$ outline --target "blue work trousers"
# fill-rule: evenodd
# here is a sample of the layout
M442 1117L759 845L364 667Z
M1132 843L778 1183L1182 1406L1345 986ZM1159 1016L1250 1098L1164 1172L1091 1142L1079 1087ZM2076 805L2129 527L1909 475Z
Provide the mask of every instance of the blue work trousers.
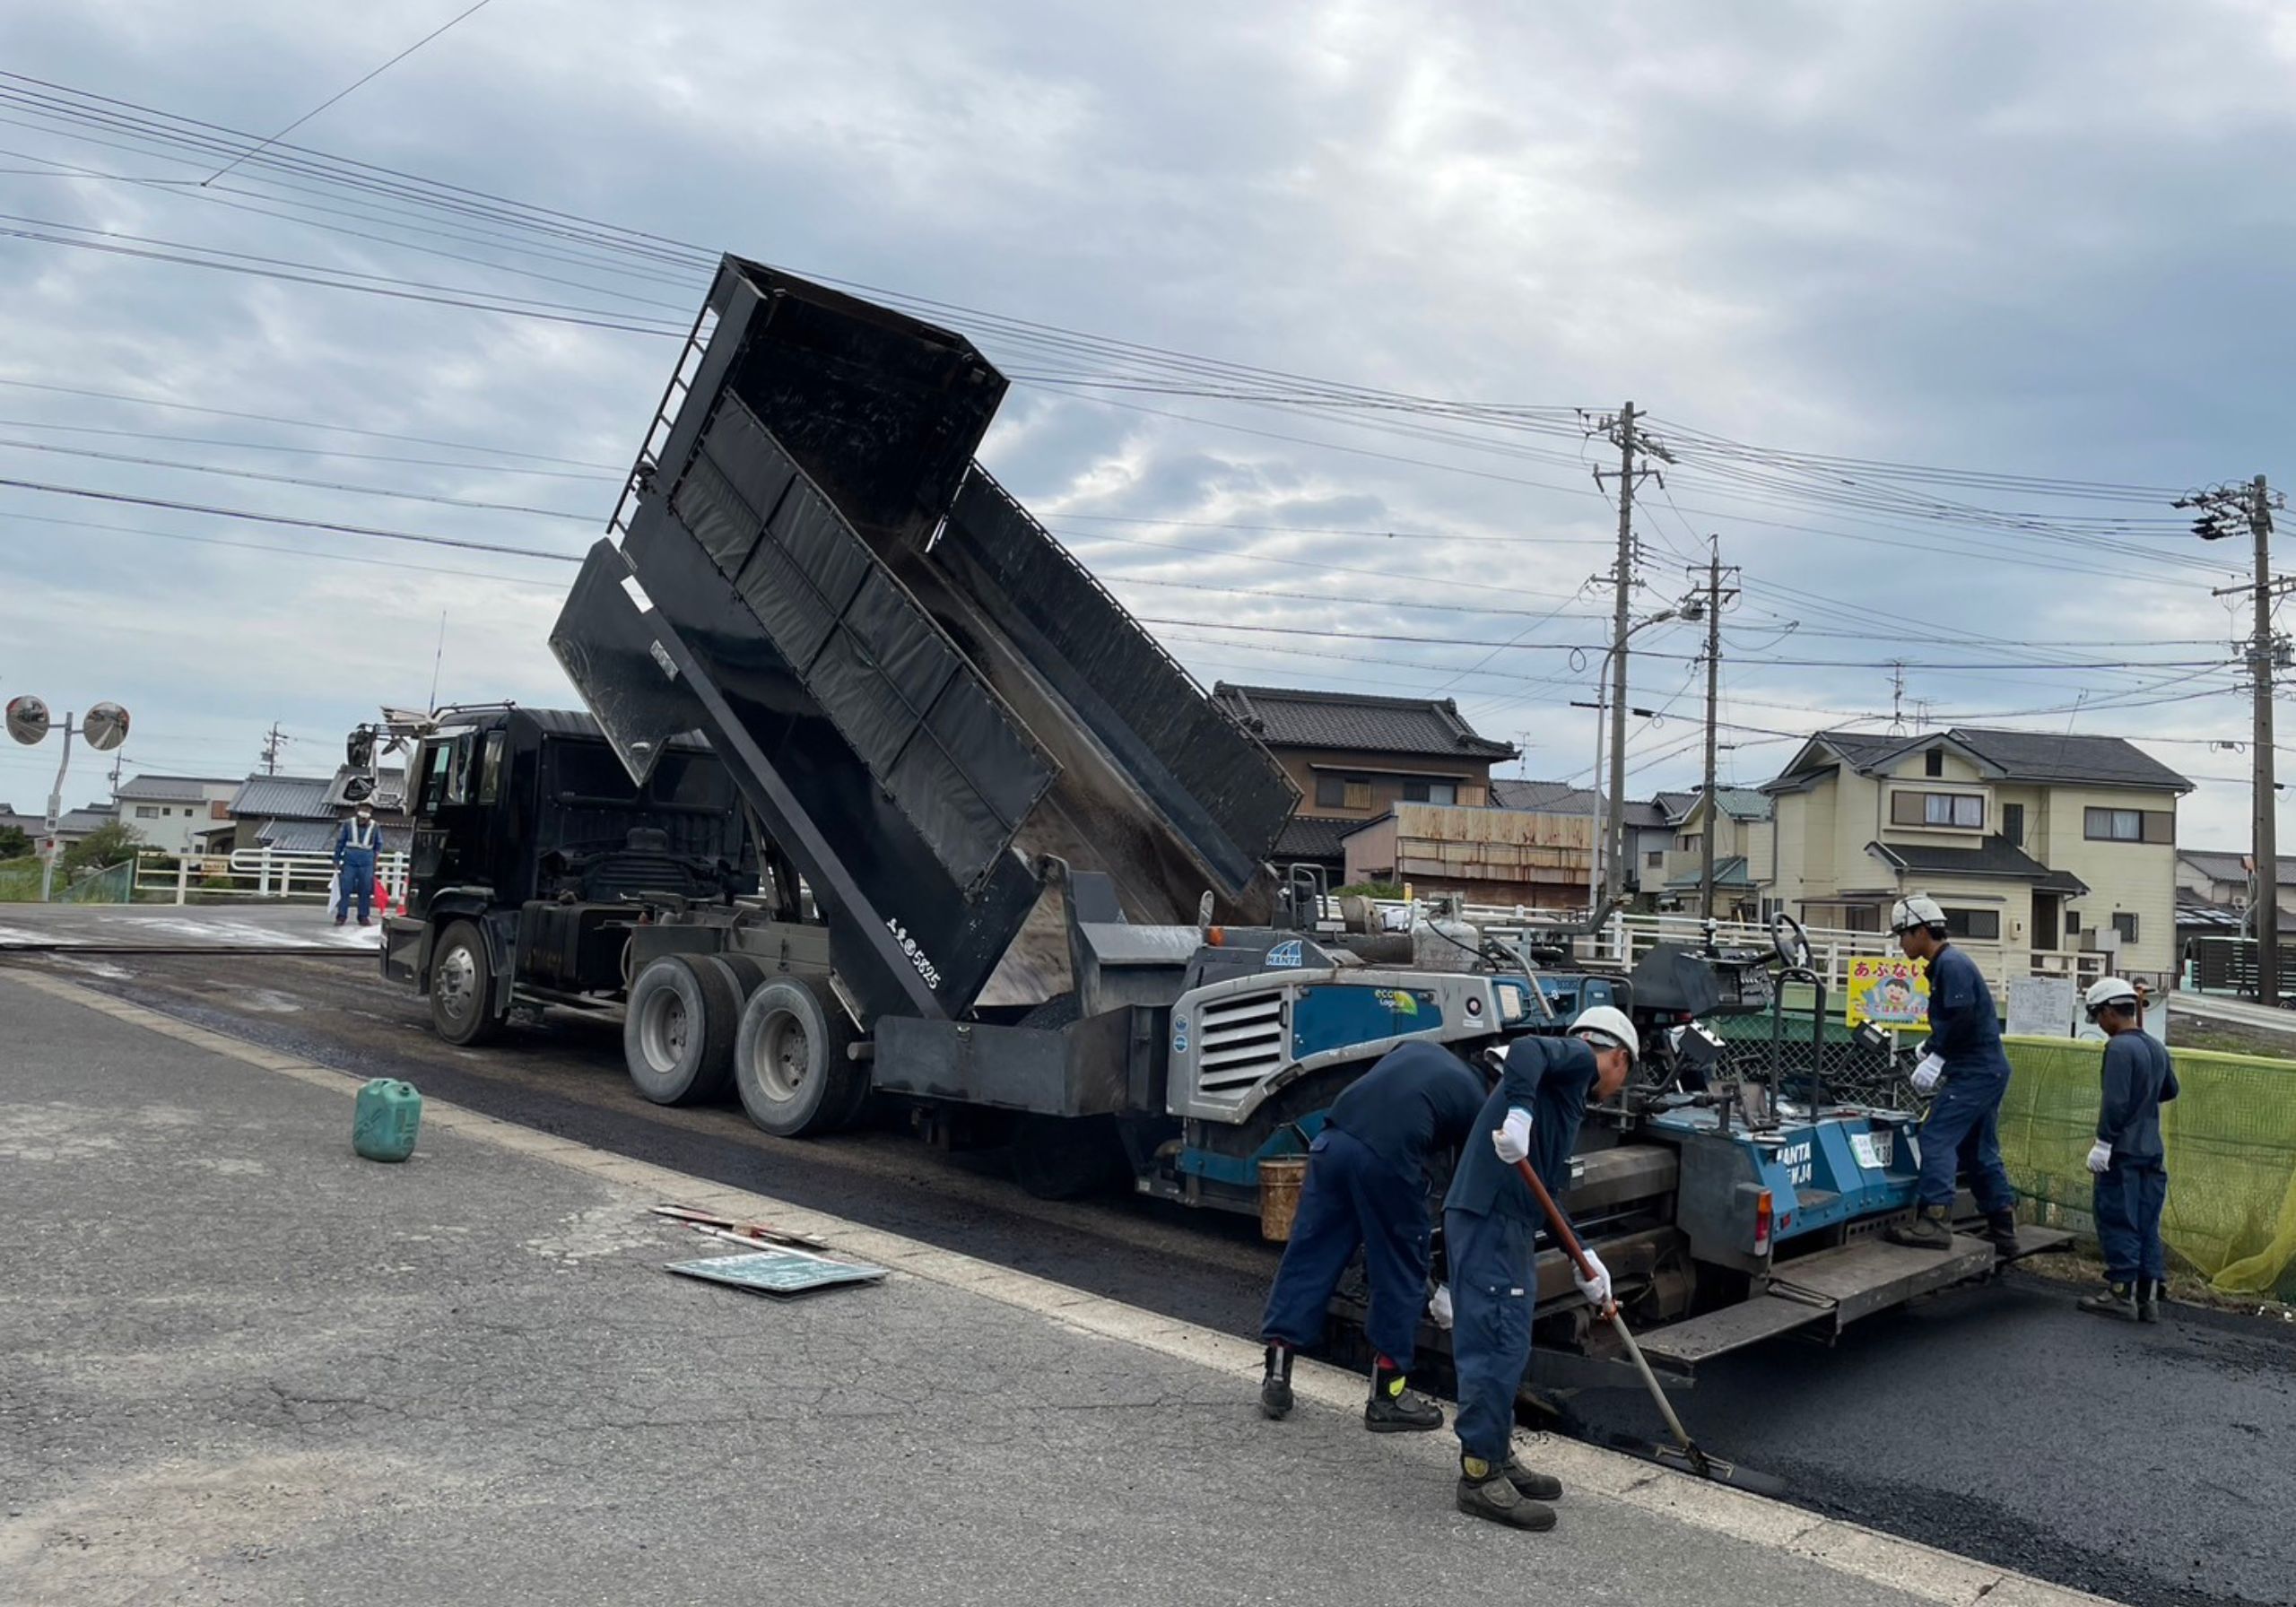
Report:
M1452 1344L1458 1402L1456 1429L1465 1455L1502 1464L1509 1453L1516 1398L1532 1355L1532 1315L1535 1303L1535 1227L1527 1221L1505 1215L1487 1215L1455 1209L1445 1212L1446 1254L1454 1308Z
M1266 1305L1262 1327L1264 1337L1297 1348L1316 1344L1324 1335L1328 1303L1357 1247L1363 1249L1370 1287L1366 1337L1397 1369L1409 1370L1427 1290L1430 1231L1424 1179L1405 1177L1357 1139L1328 1126L1313 1140L1300 1204Z
M334 915L340 921L348 914L355 897L358 919L362 923L369 921L377 872L376 854L371 850L351 849L345 851L338 866L338 891Z
M2001 1158L1997 1126L1999 1108L2007 1085L2006 1076L1979 1074L1949 1075L1940 1088L1918 1132L1921 1162L1916 1198L1922 1206L1950 1208L1955 1198L1958 1176L1967 1173L1979 1208L1989 1216L2014 1210L2015 1195Z
M2159 1232L2169 1182L2163 1165L2157 1161L2125 1161L2117 1158L2094 1179L2093 1214L2109 1281L2130 1283L2141 1278L2166 1281L2165 1250Z

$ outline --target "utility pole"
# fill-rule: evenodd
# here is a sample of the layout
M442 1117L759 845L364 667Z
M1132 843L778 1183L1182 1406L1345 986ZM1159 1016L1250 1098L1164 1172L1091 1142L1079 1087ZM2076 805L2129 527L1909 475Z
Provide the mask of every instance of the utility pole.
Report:
M2274 649L2271 607L2272 581L2268 542L2273 529L2267 481L2261 473L2253 479L2248 511L2254 557L2253 636L2254 686L2252 717L2254 852L2258 868L2259 894L2255 906L2257 912L2257 985L2260 1002L2269 1006L2279 1003L2279 941L2277 899L2276 795L2274 782L2274 726L2272 691Z
M2269 547L2274 507L2285 504L2271 491L2266 476L2260 473L2246 485L2221 486L2178 499L2173 506L2200 510L2192 528L2205 542L2235 536L2244 523L2253 541L2253 575L2249 587L2224 587L2217 595L2250 588L2253 601L2252 638L2248 652L2252 675L2252 836L2257 889L2250 902L2257 943L2257 989L2259 1002L2274 1006L2280 1002L2279 914L2277 905L2276 795L2274 750L2273 672L2280 647L2272 627L2272 603L2277 588L2271 574Z
M1703 800L1708 817L1701 841L1700 900L1701 922L1711 923L1715 917L1715 846L1719 822L1719 808L1717 801L1718 674L1724 569L1718 556L1718 535L1709 535L1710 555L1707 570L1706 605L1706 713L1703 777Z
M1613 569L1613 632L1611 656L1609 779L1604 842L1596 858L1606 866L1614 890L1625 886L1624 853L1625 725L1627 711L1629 612L1634 578L1633 492L1642 475L1657 475L1659 471L1637 465L1638 455L1671 464L1673 455L1639 428L1636 406L1629 400L1615 418L1603 421L1596 431L1619 447L1617 550ZM1599 486L1607 473L1598 468L1593 472ZM1599 886L1596 908L1600 908Z
M262 749L261 759L266 776L275 776L283 746L287 739L275 721L267 734Z

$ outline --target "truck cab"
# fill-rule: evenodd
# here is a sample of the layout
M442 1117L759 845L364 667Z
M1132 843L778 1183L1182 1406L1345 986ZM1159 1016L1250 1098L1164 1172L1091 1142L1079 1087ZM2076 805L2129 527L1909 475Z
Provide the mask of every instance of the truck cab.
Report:
M393 735L413 744L406 804L415 822L405 913L384 920L384 972L429 995L435 1026L450 1042L476 1043L500 1028L515 1003L599 1005L623 989L628 934L651 902L722 903L757 889L757 848L737 792L723 764L699 740L672 739L642 786L635 784L588 714L500 705L445 709Z

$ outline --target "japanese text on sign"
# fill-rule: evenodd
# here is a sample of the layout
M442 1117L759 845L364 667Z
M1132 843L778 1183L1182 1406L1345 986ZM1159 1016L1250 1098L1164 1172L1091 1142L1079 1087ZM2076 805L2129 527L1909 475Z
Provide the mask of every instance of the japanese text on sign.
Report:
M1902 958L1860 956L1850 958L1846 1008L1847 1025L1852 1029L1867 1021L1883 1028L1925 1028L1927 1022L1928 986L1925 961Z

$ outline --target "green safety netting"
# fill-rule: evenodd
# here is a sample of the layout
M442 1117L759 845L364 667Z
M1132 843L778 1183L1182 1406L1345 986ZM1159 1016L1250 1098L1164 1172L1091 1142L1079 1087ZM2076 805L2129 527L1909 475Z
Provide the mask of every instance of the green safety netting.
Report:
M2170 1046L2181 1096L2162 1109L2161 1124L2170 1183L2162 1233L2170 1250L2206 1274L2216 1290L2231 1294L2266 1294L2286 1287L2296 1255L2296 1063ZM2013 1181L2026 1197L2074 1216L2087 1217L2093 1194L2084 1160L2094 1137L2100 1087L2101 1044L2073 1040L2013 1038L2006 1042L2013 1071L1999 1118L2004 1158Z

